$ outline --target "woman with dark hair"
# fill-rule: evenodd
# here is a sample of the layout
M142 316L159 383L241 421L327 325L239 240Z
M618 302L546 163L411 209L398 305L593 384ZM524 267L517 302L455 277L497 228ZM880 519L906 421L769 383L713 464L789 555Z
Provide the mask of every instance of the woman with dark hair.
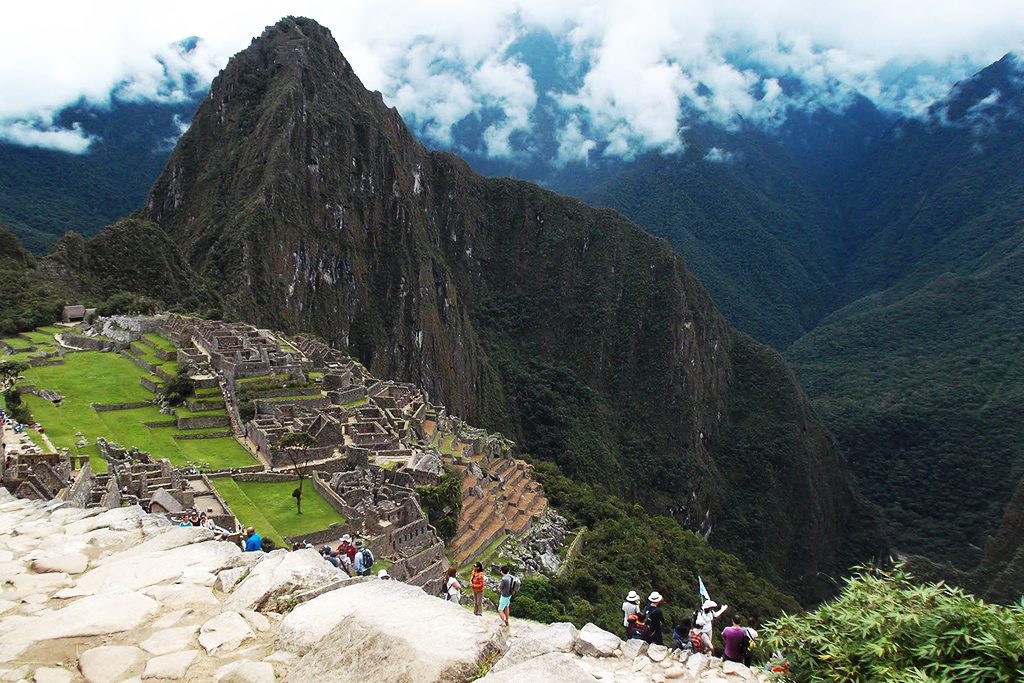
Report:
M473 567L471 578L471 588L473 592L474 600L474 614L482 617L483 603L483 594L485 586L485 576L481 562L476 562Z
M445 585L446 599L459 605L461 594L461 585L456 576L457 568L452 565L447 571Z

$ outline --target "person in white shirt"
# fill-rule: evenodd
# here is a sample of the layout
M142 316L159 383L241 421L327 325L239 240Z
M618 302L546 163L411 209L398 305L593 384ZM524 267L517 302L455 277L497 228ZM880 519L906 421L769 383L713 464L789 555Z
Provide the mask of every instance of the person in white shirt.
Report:
M630 616L638 613L640 609L640 597L635 591L631 590L626 597L622 605L622 609L624 616L623 626L628 630Z
M701 609L696 619L696 624L701 627L702 637L702 641L705 652L709 653L713 652L712 631L713 633L713 620L722 614L728 609L728 605L724 605L715 611L718 607L717 603L709 599L704 602Z

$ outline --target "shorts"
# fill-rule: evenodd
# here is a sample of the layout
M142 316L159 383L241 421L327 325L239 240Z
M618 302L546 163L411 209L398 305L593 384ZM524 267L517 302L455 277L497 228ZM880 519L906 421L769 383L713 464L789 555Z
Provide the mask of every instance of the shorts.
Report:
M498 607L498 611L501 612L508 608L510 604L511 596L500 596Z

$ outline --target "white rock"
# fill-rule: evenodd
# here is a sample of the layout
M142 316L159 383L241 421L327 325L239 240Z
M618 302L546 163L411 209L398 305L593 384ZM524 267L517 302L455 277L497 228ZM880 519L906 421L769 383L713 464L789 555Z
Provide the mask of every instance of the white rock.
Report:
M222 570L217 575L215 586L218 590L226 593L231 592L234 588L249 572L251 568L243 566L244 567L234 567Z
M615 655L622 642L616 635L602 629L591 623L587 623L579 632L574 647L575 651L582 656L607 657Z
M649 646L648 642L638 639L632 639L625 641L622 647L622 656L628 660L632 660L639 656L643 656L647 653Z
M224 612L204 623L200 630L199 642L209 655L223 648L232 649L238 648L241 643L253 637L253 631L238 612Z
M515 683L548 681L562 683L594 683L595 675L591 673L573 656L565 653L553 652L532 659L526 660L506 669L497 672L493 671L479 680L479 683Z
M193 612L193 608L185 608L171 612L160 617L153 622L153 627L156 629L163 629L173 627L185 617Z
M184 678L189 668L199 653L196 649L156 657L149 660L142 675L142 679L156 678L161 679L178 680Z
M639 656L634 659L632 665L632 670L637 672L644 671L651 667L651 663L650 659L645 656Z
M68 552L59 554L47 555L38 558L32 561L31 566L32 570L41 573L57 572L68 574L79 574L85 571L88 565L88 558L83 554L79 552Z
M70 683L72 676L70 672L62 668L50 667L43 667L35 670L33 677L33 683Z
M236 661L222 667L217 671L215 680L219 683L274 683L276 679L273 666L270 662Z
M175 529L187 530L191 528L175 527L136 547L114 554L80 576L75 586L60 591L56 596L63 598L94 594L116 590L137 590L158 584L171 582L178 579L187 566L193 571L218 569L227 564L232 556L240 552L233 544L213 541L183 545L183 540L194 536L174 534ZM169 543L175 547L167 549L160 547ZM164 537L172 537L164 542Z
M13 585L16 590L24 592L30 592L49 591L73 584L68 574L61 572L53 572L55 573L37 574L19 574L12 576L8 579Z
M261 632L266 631L271 627L270 622L267 617L257 612L250 610L242 610L241 614L248 624L256 631Z
M79 669L88 683L111 683L122 680L130 669L143 659L144 654L137 648L132 646L100 646L82 652L79 658Z
M150 637L140 643L140 648L153 655L163 655L184 650L193 645L196 628L192 626L185 626L166 629L154 632Z
M282 549L273 551L261 562L255 565L247 576L237 586L225 604L232 609L250 609L262 611L284 611L290 607L296 595L334 582L343 577L344 573L323 560L319 553L312 549L307 549L291 552Z
M676 665L671 667L664 672L664 675L667 680L675 680L680 679L686 676L686 670L680 666Z
M738 677L744 680L750 681L755 680L753 672L747 667L741 663L730 661L723 661L722 666L722 670L724 674Z
M651 644L648 650L647 654L650 659L655 662L661 662L668 656L668 648L663 645L655 644Z
M56 611L27 620L15 629L0 636L0 642L30 642L69 637L103 635L135 629L148 619L158 608L156 601L139 593L122 592L86 597Z
M143 593L165 604L170 604L175 606L198 605L216 605L220 604L210 587L186 583L173 583L175 584L151 586L142 590Z
M492 668L491 672L499 672L517 665L529 659L553 652L571 652L577 636L578 630L570 623L556 623L538 631L516 639L502 658L498 660Z
M278 629L278 649L302 655L302 659L289 671L289 680L321 680L350 681L365 680L365 671L372 671L375 680L426 683L465 679L472 675L486 655L499 647L502 629L497 619L476 617L468 610L426 594L420 588L395 581L366 581L325 593L297 607L283 619Z
M709 659L706 655L697 653L690 656L687 660L686 665L686 669L689 675L694 678L707 668L709 664Z

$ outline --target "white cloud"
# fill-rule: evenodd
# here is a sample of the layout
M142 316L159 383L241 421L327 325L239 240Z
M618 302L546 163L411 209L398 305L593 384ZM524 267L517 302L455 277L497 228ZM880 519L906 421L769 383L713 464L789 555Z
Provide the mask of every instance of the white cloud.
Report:
M254 36L286 14L308 15L329 27L367 87L377 89L435 143L451 144L453 126L471 116L489 122L481 137L489 155L509 156L515 135L529 132L539 95L528 68L505 52L510 43L529 29L544 28L565 42L571 52L590 66L577 85L556 94L567 128L557 133L562 160L586 157L599 147L606 154L630 156L644 150L676 151L682 147L680 132L688 116L704 116L729 126L743 119L771 125L790 107L842 106L857 91L895 112L919 113L959 79L1024 44L1024 1L1006 0L966 3L959 0L846 0L823 4L817 0L562 0L513 0L499 4L460 0L369 2L253 0L241 12L235 4L180 0L172 5L147 3L9 3L1 10L6 32L0 48L0 127L19 130L21 136L74 141L75 131L54 131L27 123L78 100L103 105L115 91L124 98L170 100L180 98L189 72L205 83ZM172 45L189 34L204 37L194 50L183 53ZM780 83L796 75L807 85L803 93L786 93Z
M736 154L717 147L711 147L702 159L705 161L715 163L730 163L735 160Z
M53 150L74 154L84 154L96 138L82 132L80 124L76 123L69 129L52 126L40 121L33 122L19 121L0 122L0 140L22 146Z

